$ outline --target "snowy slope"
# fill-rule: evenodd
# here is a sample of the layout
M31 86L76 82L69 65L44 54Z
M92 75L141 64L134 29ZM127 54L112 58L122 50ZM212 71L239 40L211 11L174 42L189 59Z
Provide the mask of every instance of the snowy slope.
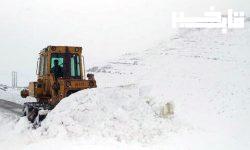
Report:
M233 30L225 35L219 30L181 30L166 41L153 48L147 50L142 53L128 53L115 60L104 65L88 69L95 73L99 88L79 92L61 101L54 110L50 112L38 130L31 130L31 125L26 122L24 117L9 126L1 125L5 129L15 129L6 137L0 137L4 147L8 149L12 142L16 142L19 149L27 149L44 148L51 149L55 148L66 149L70 148L75 149L167 149L183 150L187 149L196 150L205 149L210 150L225 149L230 150L238 149L247 150L250 146L250 116L250 100L250 84L249 80L250 74L249 47L250 31L249 22L246 22L245 30ZM170 118L162 118L160 114L163 105L170 101L175 104L174 116Z

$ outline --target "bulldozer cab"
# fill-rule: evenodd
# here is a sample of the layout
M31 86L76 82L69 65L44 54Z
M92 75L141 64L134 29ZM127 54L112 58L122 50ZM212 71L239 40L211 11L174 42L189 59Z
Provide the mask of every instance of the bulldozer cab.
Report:
M26 97L27 95L35 97L39 102L48 103L54 105L58 103L61 99L70 95L71 94L84 89L97 87L95 79L93 74L88 74L86 80L85 73L84 63L82 55L82 47L56 46L49 46L44 49L39 53L39 57L37 65L37 77L38 75L37 81L29 83L28 92L23 92L22 97Z
M80 79L84 78L83 69L83 60L81 55L82 49L81 47L72 47L52 46L43 50L40 54L40 56L38 60L38 66L37 70L38 78L43 78L52 74L54 75L55 79L62 78L67 78Z

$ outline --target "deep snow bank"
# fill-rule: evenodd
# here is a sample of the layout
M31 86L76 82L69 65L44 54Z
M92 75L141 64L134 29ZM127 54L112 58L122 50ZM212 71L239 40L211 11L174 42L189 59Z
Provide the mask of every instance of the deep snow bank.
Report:
M176 121L161 118L158 110L153 109L145 95L137 85L128 85L112 88L103 88L81 91L69 97L64 99L57 105L55 109L50 112L39 130L45 135L50 137L59 136L83 136L87 138L104 138L108 139L111 138L120 142L138 141L144 143L152 142L154 138L168 132L169 133L174 132L180 128Z

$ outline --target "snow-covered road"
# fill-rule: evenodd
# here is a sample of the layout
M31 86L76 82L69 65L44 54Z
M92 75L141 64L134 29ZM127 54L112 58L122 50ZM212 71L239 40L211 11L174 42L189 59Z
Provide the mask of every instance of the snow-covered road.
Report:
M18 115L22 115L22 105L12 102L0 99L0 109L7 112L13 113Z

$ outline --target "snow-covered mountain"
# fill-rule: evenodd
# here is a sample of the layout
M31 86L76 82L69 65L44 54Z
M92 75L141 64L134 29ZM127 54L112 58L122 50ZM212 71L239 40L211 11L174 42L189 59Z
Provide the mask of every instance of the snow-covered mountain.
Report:
M0 132L11 130L7 137L1 135L0 140L5 148L33 149L37 148L44 149L52 149L56 148L65 149L162 149L182 150L187 149L197 150L204 149L210 150L233 149L247 150L250 146L250 116L250 84L249 80L250 74L250 49L250 24L247 20L245 29L230 31L226 34L222 34L220 30L199 29L193 30L180 30L168 40L161 42L158 46L148 49L141 53L127 53L115 60L100 66L91 67L88 71L95 73L98 88L78 92L63 100L51 111L43 122L40 128L33 130L25 118L10 120L5 116L0 119L5 123L0 125ZM174 116L167 118L162 117L161 113L163 106L168 102L174 103ZM11 145L14 141L17 145Z

